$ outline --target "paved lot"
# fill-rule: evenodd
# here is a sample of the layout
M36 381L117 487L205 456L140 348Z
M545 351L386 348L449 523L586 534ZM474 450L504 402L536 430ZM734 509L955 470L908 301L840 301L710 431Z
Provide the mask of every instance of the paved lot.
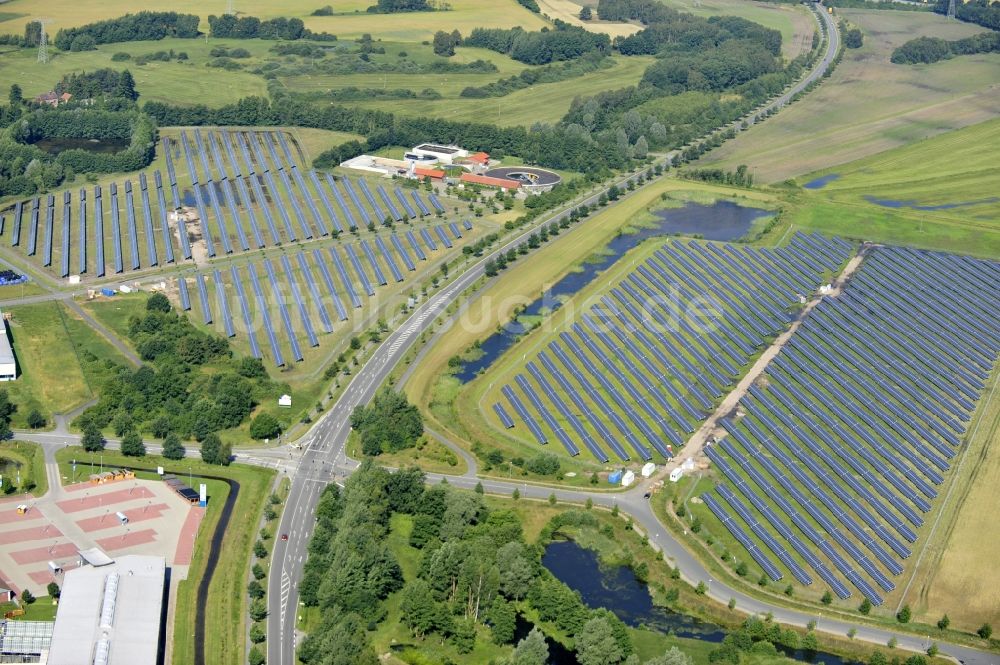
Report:
M78 549L99 547L113 557L125 554L164 555L168 566L188 566L193 545L204 511L180 498L171 488L159 481L128 479L97 486L86 482L57 488L44 497L10 497L0 500L0 576L18 591L28 587L35 595L45 595L45 586L51 581L63 582L51 573L47 562L54 561L65 569L76 567ZM16 506L23 503L30 507L25 515L16 514ZM128 516L128 524L121 524L117 516L118 511Z

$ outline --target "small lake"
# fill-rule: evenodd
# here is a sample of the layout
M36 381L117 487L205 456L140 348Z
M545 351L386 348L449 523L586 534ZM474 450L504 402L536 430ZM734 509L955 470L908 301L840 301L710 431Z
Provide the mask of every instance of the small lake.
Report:
M819 177L808 182L803 185L804 189L814 190L821 189L831 182L840 178L840 174L832 173Z
M95 153L110 154L119 152L127 148L129 144L128 140L108 139L99 140L95 139L69 138L44 138L32 144L36 147L50 154L55 155L67 150L80 149Z
M693 235L698 234L709 240L733 241L747 235L756 219L773 214L773 211L746 207L727 201L718 201L709 205L688 202L682 207L655 211L656 220L653 224L639 229L634 233L618 235L601 250L594 260L585 262L579 270L567 274L523 310L521 316L536 317L558 309L564 299L568 299L593 281L597 276L615 263L627 252L649 238L677 234ZM463 384L473 380L478 374L484 371L522 336L530 329L515 319L505 324L503 328L482 342L478 357L462 363L455 375Z
M697 639L719 644L727 634L724 627L654 605L648 587L637 580L630 568L624 566L602 567L597 553L572 541L553 541L546 548L541 562L555 577L580 594L584 604L591 608L604 608L612 612L628 626L661 632L671 632L678 637ZM776 645L783 655L800 661L830 665L850 665L836 655L824 652L808 652L788 650ZM575 661L567 661L567 665L574 665Z

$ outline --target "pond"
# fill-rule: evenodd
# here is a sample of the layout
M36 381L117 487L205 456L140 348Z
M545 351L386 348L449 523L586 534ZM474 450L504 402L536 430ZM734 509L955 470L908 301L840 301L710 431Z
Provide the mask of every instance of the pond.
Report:
M804 189L814 190L821 189L831 182L840 178L840 174L835 173L831 173L812 180L803 185Z
M595 260L584 263L580 270L569 273L553 285L522 311L521 316L536 317L558 309L562 301L572 296L592 282L597 276L618 261L623 255L649 238L674 234L701 234L705 239L730 241L739 239L748 233L754 220L774 213L767 210L746 207L727 201L718 201L709 205L688 202L684 206L656 211L656 222L633 233L617 235L599 252ZM478 374L484 371L522 336L531 329L515 319L485 340L481 345L476 358L463 362L455 375L463 384L473 380Z
M91 152L105 154L117 153L127 148L129 144L129 140L112 139L54 138L44 138L32 144L36 147L50 154L55 155L67 150L76 149L81 149Z
M572 541L553 541L546 548L541 562L555 577L580 594L585 605L591 608L604 608L612 612L628 626L661 632L671 632L678 637L696 639L719 643L727 634L724 627L654 605L648 587L639 581L627 566L602 567L597 553ZM788 657L806 662L830 665L848 665L848 663L832 653L782 649L779 645L778 650Z

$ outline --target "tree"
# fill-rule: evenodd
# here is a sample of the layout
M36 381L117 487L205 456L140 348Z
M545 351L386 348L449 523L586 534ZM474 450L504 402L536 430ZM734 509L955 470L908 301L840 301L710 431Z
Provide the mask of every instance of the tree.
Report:
M104 449L105 441L99 428L95 424L91 423L84 429L81 444L86 452L98 452Z
M265 590L258 580L254 579L249 582L247 586L247 590L248 596L252 599L256 599L263 598L265 594Z
M989 639L992 635L992 627L989 623L985 623L977 630L977 634L984 640Z
M250 424L249 433L252 438L259 440L275 438L281 431L281 426L275 417L268 413L262 412L256 416Z
M816 652L818 649L818 641L814 632L811 630L803 636L801 643L801 648L807 652Z
M926 652L928 656L933 658L938 655L939 651L938 645L936 643L932 643L928 648Z
M613 665L620 662L625 658L618 643L613 634L611 626L605 618L595 617L587 622L576 637L576 644L577 658L580 665Z
M833 599L831 593L828 589L821 598L821 602L826 605L830 605Z
M501 592L509 598L519 600L527 594L534 576L534 570L522 543L514 541L505 544L496 552L496 564L499 570L500 586Z
M735 568L735 572L741 577L745 577L748 573L748 567L745 561L741 561Z
M947 614L944 614L941 619L938 620L937 625L940 630L945 630L949 627L950 623L950 619Z
M254 545L253 551L256 558L261 559L265 558L268 553L266 547L262 541L258 539Z
M185 449L176 433L171 432L164 438L162 453L163 457L172 460L181 460L185 455Z
M268 614L266 601L263 599L255 599L250 603L249 610L249 615L253 621L261 621L265 619Z
M266 573L263 568L259 563L255 563L252 568L252 573L255 579L261 580L266 577Z
M29 605L34 603L35 599L34 595L27 589L22 590L20 598L23 603Z
M511 665L547 665L549 655L548 646L544 635L537 627L533 627L527 636L518 643L514 651L511 661Z
M656 657L646 662L645 665L693 665L693 659L675 646L669 649L661 656Z
M165 416L159 416L150 424L150 430L154 437L164 439L172 430L172 425L169 418Z
M487 619L491 627L492 639L495 644L509 644L514 638L516 626L516 612L512 604L500 598L496 598L488 612Z
M350 419L351 426L359 437L365 454L373 456L381 452L396 452L414 446L423 433L423 423L421 414L415 406L409 403L406 396L387 388L379 392L368 406L359 405L352 413Z
M135 89L135 81L129 70L124 70L121 74L116 91L114 96L134 101L137 100L139 95Z
M647 157L649 148L648 142L644 135L640 135L636 141L634 147L634 157L637 159L644 159Z
M880 651L874 651L868 661L868 665L888 665L888 660L886 656Z
M872 604L868 598L864 598L858 609L859 612L864 615L868 615L872 608Z
M911 610L908 604L902 607L899 611L896 616L898 622L904 624L909 622L912 616Z
M146 306L146 310L150 312L158 312L167 313L171 311L171 305L166 295L159 292L155 292L147 299Z
M444 57L452 57L455 53L455 47L460 44L461 39L457 32L448 33L440 30L433 35L433 49L435 54ZM456 34L459 37L456 39Z
M15 83L10 86L8 99L11 107L19 107L24 103L22 87Z
M48 583L47 588L47 593L50 598L59 598L61 591L59 585L54 581Z
M519 500L520 496L520 492L518 488L515 487L512 493L512 498L515 500Z
M206 463L213 464L220 464L220 458L222 445L220 439L217 434L211 433L203 440L201 448L201 457Z
M699 581L699 582L695 589L695 593L699 595L704 595L707 591L707 587L704 581Z
M141 435L137 431L133 430L125 434L121 441L121 452L124 456L135 457L145 457L146 451Z
M248 654L248 661L249 665L265 665L266 661L265 655L258 646L254 645L250 650Z
M266 632L260 624L254 623L251 627L249 634L250 639L253 644L260 644L266 640Z
M400 604L403 621L416 637L422 637L443 628L445 619L444 611L435 600L431 588L425 580L417 579L403 589Z
M36 429L46 426L46 420L38 409L32 409L27 416L27 423L30 428Z
M481 482L477 482L477 483L474 489L474 492L480 495L484 495L484 490L483 486Z
M584 6L580 11L579 16L580 20L586 21L590 21L592 18L592 9L588 6Z

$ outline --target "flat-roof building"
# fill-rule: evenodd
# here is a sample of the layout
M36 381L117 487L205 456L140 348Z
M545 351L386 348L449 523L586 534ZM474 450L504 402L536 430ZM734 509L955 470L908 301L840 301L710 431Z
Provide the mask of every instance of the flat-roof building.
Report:
M6 321L0 311L0 321L3 328L0 332L0 381L10 381L16 379L16 362L8 334Z
M99 567L86 566L66 572L51 640L48 665L116 665L123 662L132 665L157 665L160 657L161 629L163 621L163 597L165 581L165 561L163 557L126 555L107 565Z

